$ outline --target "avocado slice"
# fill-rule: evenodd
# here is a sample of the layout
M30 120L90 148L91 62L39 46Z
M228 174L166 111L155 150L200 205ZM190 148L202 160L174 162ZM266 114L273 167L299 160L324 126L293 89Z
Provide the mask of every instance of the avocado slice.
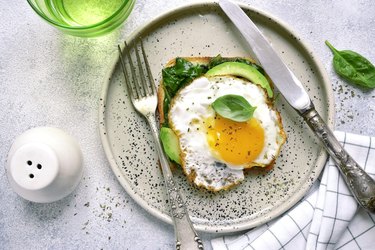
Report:
M180 150L180 148L178 138L174 132L173 131L173 130L167 127L162 127L160 130L160 139L161 139L164 150L168 157L173 161L181 165Z
M274 97L273 96L273 92L271 87L268 81L264 75L260 73L257 69L247 64L239 62L225 62L223 63L218 65L212 68L206 72L205 76L229 75L239 76L245 78L254 83L259 85L266 90L267 93L270 98Z

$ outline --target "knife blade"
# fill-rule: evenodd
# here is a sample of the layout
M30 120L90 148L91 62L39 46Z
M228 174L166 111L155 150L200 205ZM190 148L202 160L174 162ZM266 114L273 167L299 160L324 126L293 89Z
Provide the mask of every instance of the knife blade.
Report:
M262 66L272 80L274 84L288 102L304 119L315 134L321 141L329 154L335 162L343 176L349 188L359 204L369 212L375 213L375 182L353 159L340 144L316 110L306 91L299 80L281 59L266 38L243 10L236 4L227 0L219 0L219 4L222 9L242 35L249 45Z
M283 95L290 105L299 110L302 110L310 105L311 101L307 93L298 79L288 68L278 55L264 36L242 9L237 5L232 2L226 1L219 1L219 4L226 14L231 20L252 48L252 50L262 66L264 68L276 87Z

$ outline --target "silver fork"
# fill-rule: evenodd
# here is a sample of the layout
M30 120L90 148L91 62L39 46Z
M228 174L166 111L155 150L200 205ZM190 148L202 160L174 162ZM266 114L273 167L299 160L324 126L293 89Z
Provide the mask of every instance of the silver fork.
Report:
M120 60L126 83L129 96L134 107L137 111L145 117L151 129L162 170L163 175L170 205L170 211L174 226L176 241L176 249L203 249L203 244L196 232L191 221L184 201L176 185L171 171L169 166L169 162L165 155L160 142L159 135L159 131L157 126L155 113L157 106L157 95L154 81L151 74L150 68L141 39L139 39L141 53L139 53L139 46L134 45L136 61L134 64L130 52L130 48L125 41L125 45L124 49L128 64L127 68L120 45L118 47Z

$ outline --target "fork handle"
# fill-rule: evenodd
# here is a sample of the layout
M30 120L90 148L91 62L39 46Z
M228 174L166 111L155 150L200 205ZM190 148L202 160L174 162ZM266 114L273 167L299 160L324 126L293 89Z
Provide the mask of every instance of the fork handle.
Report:
M146 117L151 129L154 138L158 156L160 161L163 177L164 175L165 184L170 205L170 211L174 226L175 231L176 243L176 249L187 250L204 249L203 244L201 240L195 230L188 214L187 208L185 202L182 197L177 187L175 182L171 171L169 166L169 162L165 155L160 143L159 132L155 120L155 115L151 113L145 116Z
M337 140L331 130L327 126L321 117L315 109L313 105L310 107L301 113L301 114L309 126L313 131L321 140L327 151L335 162L342 174L346 183L357 201L363 208L370 212L375 213L375 180L370 177L346 151Z

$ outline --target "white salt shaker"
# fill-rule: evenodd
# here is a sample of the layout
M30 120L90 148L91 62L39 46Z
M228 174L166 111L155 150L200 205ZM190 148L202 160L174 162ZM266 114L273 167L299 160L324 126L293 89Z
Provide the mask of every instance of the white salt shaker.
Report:
M8 154L6 169L8 179L13 190L25 199L30 201L44 203L56 201L63 198L71 193L76 187L80 181L83 172L82 161L82 154L78 142L71 136L62 130L57 128L49 127L39 127L28 130L16 138Z

